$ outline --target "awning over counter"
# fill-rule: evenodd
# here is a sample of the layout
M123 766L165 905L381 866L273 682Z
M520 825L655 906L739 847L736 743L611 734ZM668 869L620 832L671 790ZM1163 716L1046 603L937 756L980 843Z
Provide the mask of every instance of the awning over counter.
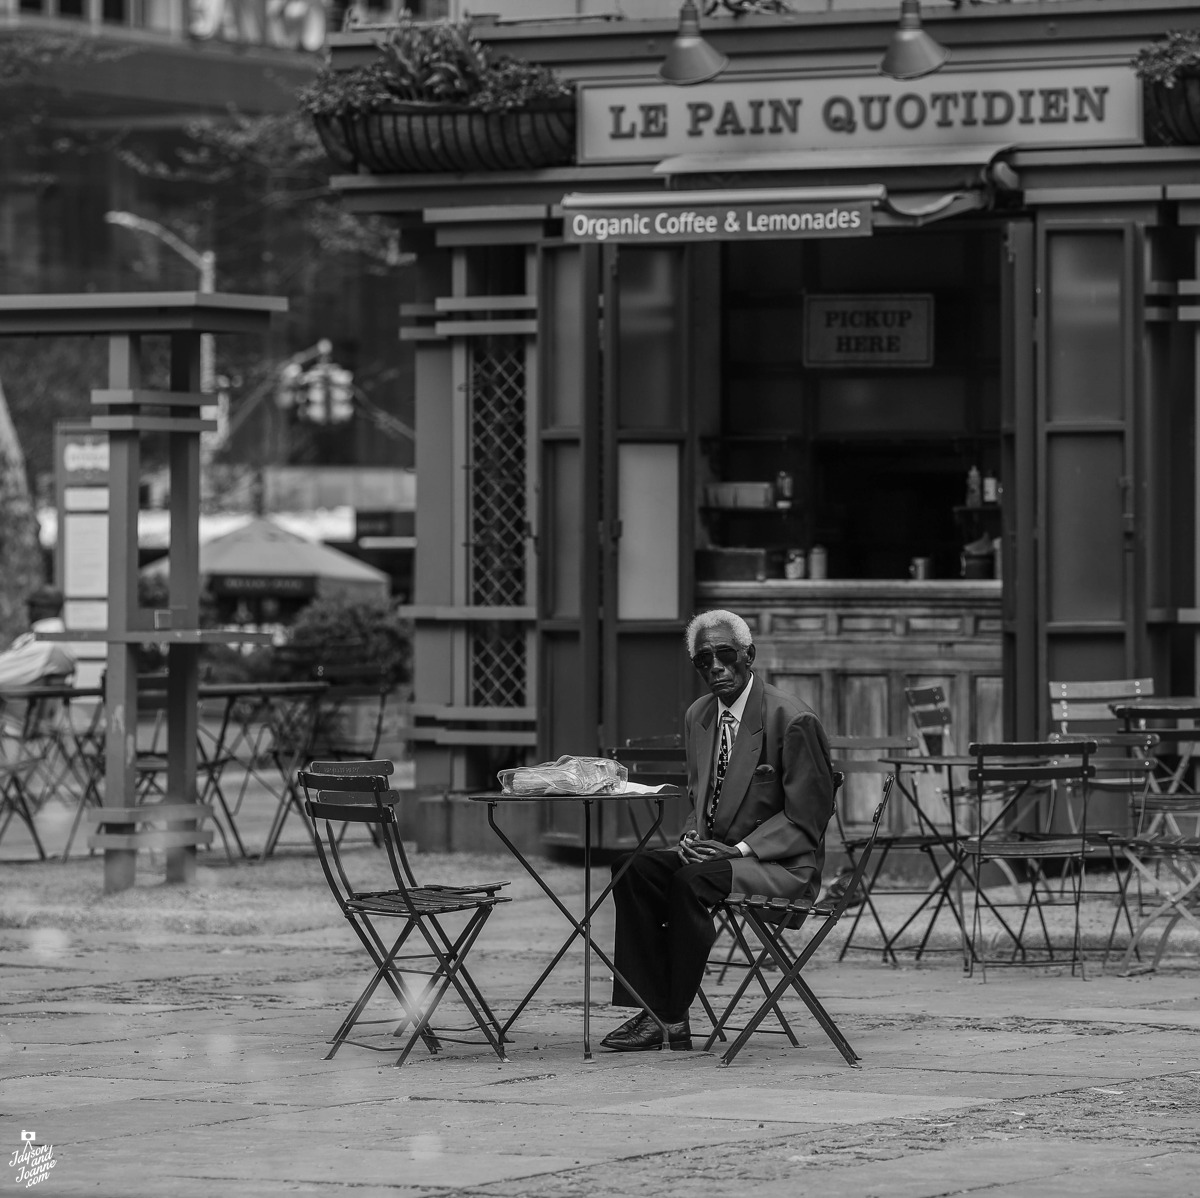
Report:
M870 236L874 228L919 225L989 206L991 190L981 182L979 186L943 191L916 191L893 194L881 183L801 187L757 187L585 194L574 193L564 196L561 206L566 240L579 243L643 244L673 242Z
M731 177L758 184L795 183L792 192L849 192L873 186L883 193L876 200L872 223L875 228L915 226L990 207L993 191L1018 189L1020 180L1005 158L1014 148L1008 144L983 143L924 147L854 148L768 153L680 155L662 160L653 170L656 175L665 176L674 194L713 194L702 184L709 179L729 183ZM742 187L722 189L727 197L744 195Z
M807 176L845 172L864 172L875 175L903 170L966 170L975 183L989 182L990 169L999 157L1013 148L1011 144L985 143L912 147L827 149L768 153L680 155L662 160L653 169L653 173L667 176L801 173Z

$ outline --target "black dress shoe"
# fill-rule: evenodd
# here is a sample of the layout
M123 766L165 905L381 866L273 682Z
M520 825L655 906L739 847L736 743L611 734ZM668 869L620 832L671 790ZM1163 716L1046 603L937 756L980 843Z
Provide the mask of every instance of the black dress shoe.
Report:
M642 1012L605 1037L601 1042L604 1047L618 1052L660 1050L663 1045L663 1033L661 1027L649 1013ZM677 1051L692 1050L689 1020L685 1018L682 1022L666 1023L670 1050Z

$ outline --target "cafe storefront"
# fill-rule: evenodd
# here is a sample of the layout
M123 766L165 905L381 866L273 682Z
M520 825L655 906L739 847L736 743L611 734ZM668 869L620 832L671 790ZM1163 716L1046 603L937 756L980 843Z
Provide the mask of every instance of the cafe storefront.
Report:
M651 81L673 31L665 22L597 21L481 25L479 36L578 79L576 164L536 171L338 176L334 182L354 209L396 215L418 260L420 299L402 312L402 335L416 343L418 462L414 740L418 791L439 797L486 784L500 766L675 732L696 687L679 639L691 614L716 605L740 611L754 628L763 673L816 707L833 733L906 734L905 686L943 684L953 706L957 747L976 737L1035 737L1049 730L1047 680L1153 676L1160 693L1196 688L1197 559L1196 368L1200 148L1149 144L1141 84L1128 63L1138 47L1197 18L1164 2L1113 9L1083 0L963 10L931 26L952 57L937 74L901 83L875 71L895 13L824 14L705 26L732 62L719 78L687 88ZM370 32L334 38L334 65L360 63L373 52Z

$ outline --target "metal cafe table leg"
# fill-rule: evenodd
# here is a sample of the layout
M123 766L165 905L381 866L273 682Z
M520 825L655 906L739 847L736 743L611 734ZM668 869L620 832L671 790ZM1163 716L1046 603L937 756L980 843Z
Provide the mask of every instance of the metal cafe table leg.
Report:
M473 801L488 802L488 824L511 854L554 904L571 925L571 932L501 1028L501 1041L508 1040L507 1033L577 938L582 936L584 943L583 1015L584 1060L593 1061L590 1039L591 958L594 952L613 975L662 1029L664 1046L669 1038L666 1027L616 968L609 956L594 942L591 933L592 918L623 875L660 827L664 816L664 795L649 794L656 804L655 818L622 865L595 899L591 896L591 817L593 803L627 799L625 795L520 795L489 793L467 796ZM575 801L584 804L584 905L582 918L577 919L497 823L496 808L500 802L527 802L533 800Z

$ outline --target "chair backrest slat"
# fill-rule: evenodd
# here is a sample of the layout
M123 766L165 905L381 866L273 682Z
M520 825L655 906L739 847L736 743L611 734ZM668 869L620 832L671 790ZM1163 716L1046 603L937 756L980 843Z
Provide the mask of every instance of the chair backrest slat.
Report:
M382 775L367 775L345 774L340 772L311 770L299 772L299 781L308 790L323 790L331 793L358 794L382 793L390 789L389 779Z
M1154 682L1152 678L1087 681L1049 681L1048 686L1051 700L1111 700L1154 695Z
M1077 763L1069 764L1007 764L979 767L970 767L969 776L971 781L1026 782L1063 780L1074 778L1080 778L1085 775L1090 778L1095 776L1095 767L1089 764L1085 767Z
M1035 817L1039 832L1052 828L1055 820L1055 805L1061 784L1078 793L1082 801L1077 829L1071 835L1086 837L1087 801L1090 783L1097 773L1091 759L1097 750L1097 742L1089 739L986 743L971 743L969 750L976 761L967 773L975 788L978 851L984 853L983 842L994 832L1004 835L1014 830L1025 833L1028 819ZM989 799L994 805L988 810Z
M392 822L395 814L390 807L379 808L373 805L334 803L323 801L323 796L328 792L320 792L322 798L306 801L305 808L312 819L339 822L352 822L368 824L383 824Z
M1096 753L1098 742L1084 738L1070 740L1050 741L984 743L973 743L968 747L971 756L1005 757L1048 758L1067 755L1077 755L1086 751L1089 755Z
M1151 677L1080 681L1048 681L1051 719L1061 733L1117 730L1119 722L1111 711L1110 703L1121 700L1154 695L1154 681Z
M314 824L324 822L325 836L314 826L315 839L322 866L331 888L343 904L356 893L342 860L340 830L335 833L334 825L358 824L373 827L373 838L385 848L397 889L403 893L416 884L400 835L394 807L401 795L391 790L387 773L366 774L328 769L329 765L364 767L368 762L312 762L313 769L298 772L297 778L305 793L304 810ZM342 882L339 889L334 877L335 872Z
M917 738L909 736L829 736L829 744L831 751L852 751L883 750L903 752L915 752L918 747Z
M893 766L880 760L880 755L893 756L918 755L919 743L916 737L892 736L829 736L829 746L836 768L844 774L886 774L893 771ZM849 756L845 754L867 754L867 756Z
M340 777L356 777L391 776L396 768L391 760L371 760L337 761L315 760L309 764L309 773L332 775Z
M905 688L905 696L912 722L919 736L919 746L922 754L936 756L947 751L949 732L952 722L952 714L942 686Z

